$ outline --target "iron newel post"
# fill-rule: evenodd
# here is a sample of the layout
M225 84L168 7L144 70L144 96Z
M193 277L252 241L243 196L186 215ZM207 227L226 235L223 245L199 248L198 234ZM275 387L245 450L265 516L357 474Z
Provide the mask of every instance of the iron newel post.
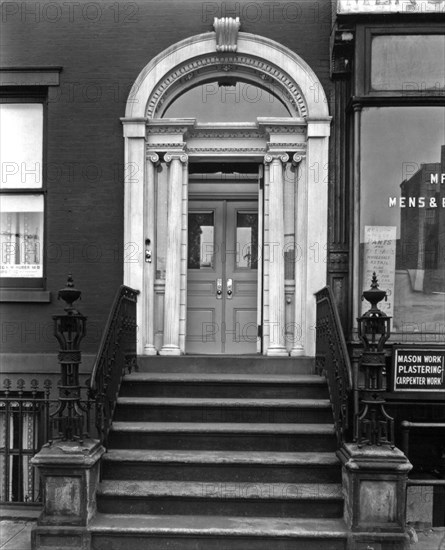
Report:
M86 318L72 304L81 297L81 291L75 288L73 279L70 273L65 287L58 292L58 299L62 299L68 306L64 308L65 314L53 315L54 325L54 334L60 345L58 356L61 370L61 383L59 387L58 408L52 415L52 422L59 439L66 441L77 441L81 444L87 435L84 431L84 413L86 412L81 403L81 398L79 378L79 367L81 360L80 343L86 333Z
M356 416L355 429L355 438L359 446L364 444L371 445L377 445L388 444L394 448L394 419L387 414L385 407L385 400L382 393L386 390L384 379L385 365L385 358L384 345L390 336L390 322L391 318L378 308L378 303L387 298L387 291L380 290L375 272L374 271L370 289L363 292L362 299L366 299L371 305L370 309L357 319L358 323L358 335L364 347L359 362L359 366L363 380L359 392L361 409Z
M58 297L66 303L65 314L53 315L54 333L60 345L58 357L61 373L57 410L51 416L52 427L58 435L43 446L31 461L38 470L42 486L43 510L31 532L31 546L33 550L44 550L49 547L62 549L77 548L85 550L91 548L91 535L88 526L96 512L96 491L99 480L100 461L105 449L97 439L91 439L86 432L88 410L81 401L81 387L79 383L79 367L81 360L80 343L86 332L86 319L72 304L82 296L80 290L76 289L70 273L66 286L58 292Z
M386 413L384 393L386 389L385 372L386 358L384 346L390 335L390 317L377 306L386 296L386 292L379 289L376 273L373 273L371 287L363 293L362 298L370 302L371 308L358 318L358 334L363 347L357 368L354 372L354 389L357 400L354 406L354 443L343 443L337 454L342 464L343 489L345 498L344 519L349 530L348 539L348 548L391 548L399 550L408 548L409 544L406 522L406 502L408 473L412 467L405 455L394 444L394 419Z

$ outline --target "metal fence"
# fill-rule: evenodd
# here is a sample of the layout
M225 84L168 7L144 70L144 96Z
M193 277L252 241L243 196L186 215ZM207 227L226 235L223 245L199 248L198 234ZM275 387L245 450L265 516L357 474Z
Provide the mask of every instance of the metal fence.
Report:
M57 410L58 400L53 397L53 383L48 379L41 384L35 378L28 384L21 378L14 385L7 377L3 382L3 387L0 391L0 503L26 503L30 504L40 502L42 497L37 471L31 464L31 458L41 449L42 445L52 438L52 428L51 413ZM92 409L90 401L84 400L88 411ZM87 430L90 424L90 418L87 414Z

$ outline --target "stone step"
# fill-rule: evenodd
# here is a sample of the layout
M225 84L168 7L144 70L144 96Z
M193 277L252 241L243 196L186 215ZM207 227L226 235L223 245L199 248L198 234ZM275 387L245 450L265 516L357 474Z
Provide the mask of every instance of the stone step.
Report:
M249 374L309 374L314 373L314 366L315 362L313 357L271 357L260 355L249 355L245 356L233 355L218 356L198 355L188 355L177 357L176 356L138 356L137 363L140 372L187 373L226 373Z
M244 483L236 482L170 481L145 481L114 480L101 482L97 495L98 512L114 514L146 514L151 515L166 514L207 515L214 516L221 515L243 517L316 517L324 518L341 517L343 505L341 484Z
M109 433L109 448L164 449L227 450L248 451L246 450L287 452L296 451L328 452L337 450L333 424L315 423L311 424L238 423L139 422L114 422Z
M89 529L92 539L92 550L147 550L224 550L299 550L346 550L347 537L345 524L342 519L298 518L262 518L195 516L167 516L98 514L91 523Z
M299 482L330 483L338 483L342 480L338 457L332 452L319 453L305 452L251 452L231 451L161 450L111 449L104 456L102 460L103 479L128 480L148 479L157 480L240 482L264 482L275 483L284 482L295 483Z
M326 380L318 375L274 375L266 374L188 373L163 373L135 372L124 376L120 392L121 397L161 397L245 398L289 399L329 399Z
M269 423L328 422L332 420L332 414L330 401L326 399L291 399L213 398L157 397L118 397L114 421L130 421L137 417L139 421L164 422L254 422Z

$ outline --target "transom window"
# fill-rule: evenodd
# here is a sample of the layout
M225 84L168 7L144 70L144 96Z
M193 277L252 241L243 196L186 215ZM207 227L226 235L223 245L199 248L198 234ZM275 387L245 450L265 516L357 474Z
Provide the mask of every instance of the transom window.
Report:
M289 112L279 97L279 91L272 87L261 88L248 82L224 79L219 81L211 81L189 89L169 105L163 116L167 118L184 117L185 112L189 118L196 118L198 122L246 122L255 121L257 117L290 117Z

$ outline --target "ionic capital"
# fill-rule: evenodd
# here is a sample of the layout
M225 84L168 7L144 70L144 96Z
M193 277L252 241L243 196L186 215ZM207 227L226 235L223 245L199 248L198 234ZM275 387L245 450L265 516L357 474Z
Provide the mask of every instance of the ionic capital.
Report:
M174 160L178 160L182 163L184 163L184 164L188 162L188 155L186 154L182 151L173 151L165 154L164 157L165 162L168 163L172 162Z
M265 155L264 160L265 164L271 163L275 161L280 161L278 162L284 163L288 161L290 156L286 153L280 152L278 153L270 152Z
M155 165L157 165L158 164L160 159L158 154L154 152L149 152L146 157L148 161L149 161Z
M295 153L292 157L292 165L295 166L299 164L305 157L305 155L300 153Z
M291 167L291 171L295 172L298 168L298 166L306 157L306 155L298 152L292 156Z

